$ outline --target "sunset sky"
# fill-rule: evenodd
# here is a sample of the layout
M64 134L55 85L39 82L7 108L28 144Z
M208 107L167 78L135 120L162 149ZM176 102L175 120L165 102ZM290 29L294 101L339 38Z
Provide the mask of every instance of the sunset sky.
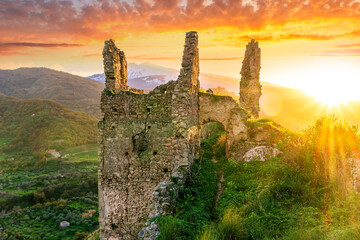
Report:
M252 37L259 41L262 52L261 81L300 89L320 100L327 99L342 102L360 99L360 0L296 0L292 1L252 0L85 0L70 1L52 0L0 0L0 69L11 69L22 67L44 66L85 76L103 72L101 54L104 40L111 38L115 39L118 47L125 52L129 63L149 62L176 69L180 68L180 63L186 31L195 30L199 32L201 72L218 74L240 78L240 70L246 44Z

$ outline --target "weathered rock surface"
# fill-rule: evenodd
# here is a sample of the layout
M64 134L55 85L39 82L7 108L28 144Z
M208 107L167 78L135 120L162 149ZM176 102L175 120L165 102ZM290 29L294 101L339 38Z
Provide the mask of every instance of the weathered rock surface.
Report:
M260 109L259 108L259 99L261 95L260 74L261 55L261 51L258 45L258 41L257 43L253 38L250 43L246 46L246 50L243 62L241 71L240 92L240 106L247 110L249 112L250 116L254 118L258 118Z
M55 158L60 158L61 156L61 154L54 149L49 149L48 152L50 154Z
M140 231L138 235L138 239L147 240L156 240L160 234L160 230L158 224L154 223L156 222L151 222L150 225L145 228L144 228Z
M70 226L70 223L66 221L62 221L61 223L60 221L59 227L62 229L64 229Z
M245 109L240 108L238 104L235 100L228 96L223 96L215 95L207 93L200 93L199 98L200 107L199 110L199 119L201 126L209 122L218 122L223 125L224 129L227 133L227 139L226 146L228 157L233 158L232 154L229 150L235 142L244 140L248 138L247 121L247 113Z
M282 153L282 152L275 148L267 146L258 146L251 149L247 152L245 154L243 158L243 159L245 162L254 161L265 161Z
M136 94L127 90L126 81L121 81L126 74L121 73L124 63L113 42L105 42L104 67L106 75L106 88L103 92L101 102L101 109L104 116L103 121L99 122L99 141L100 145L99 158L99 213L100 239L135 239L141 236L142 239L151 239L156 232L156 225L146 222L154 217L171 212L174 196L170 194L177 189L175 184L182 184L191 164L199 149L198 124L199 59L198 50L198 37L196 32L188 32L186 36L182 67L178 80L169 82L156 88L148 94ZM139 232L146 224L150 224L142 230L138 236Z
M114 41L111 39L105 42L105 45L103 51L103 58L105 77L106 78L105 85L108 90L116 91L123 90L128 90L127 81L127 63L124 52L119 50L116 46Z
M226 148L230 158L238 156L232 154L231 148L235 149L249 139L248 114L246 110L240 107L238 103L230 97L204 93L199 94L199 61L198 34L192 31L186 34L181 70L177 80L158 86L148 94L144 94L138 89L128 89L125 54L117 48L112 40L106 41L103 52L106 81L106 87L102 93L101 100L101 110L103 114L103 120L99 122L99 169L98 173L99 195L99 212L100 240L121 239L156 239L160 232L158 224L148 221L161 215L165 215L172 212L178 190L184 183L194 158L198 157L200 145L199 129L201 125L214 121L221 123L227 133ZM260 63L258 68L254 68L259 58L253 58L252 53L247 53L245 64L251 69L243 74L245 81L251 82L248 88L253 87L254 72L260 69ZM252 97L250 90L246 90L247 97ZM261 53L255 49L255 56Z

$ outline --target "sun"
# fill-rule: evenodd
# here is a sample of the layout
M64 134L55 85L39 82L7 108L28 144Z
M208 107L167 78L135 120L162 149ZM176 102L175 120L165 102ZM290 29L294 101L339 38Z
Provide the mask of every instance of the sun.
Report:
M360 72L353 61L337 58L336 59L332 58L326 59L318 59L318 61L312 62L312 65L307 65L303 75L297 76L302 79L299 89L303 90L307 94L315 98L315 100L320 102L324 105L332 107L352 101L360 101L359 93L360 83L358 79Z
M346 100L345 101L346 97L340 98L341 97L336 97L336 95L326 94L326 93L324 94L317 94L317 96L315 96L315 100L321 103L322 105L330 107L335 107L340 105L341 104L346 104L347 101Z

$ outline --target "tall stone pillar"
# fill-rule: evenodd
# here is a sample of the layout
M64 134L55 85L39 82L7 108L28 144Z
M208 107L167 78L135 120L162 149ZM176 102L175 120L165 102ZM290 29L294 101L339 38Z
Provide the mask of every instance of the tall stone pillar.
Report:
M186 33L185 44L183 54L181 69L174 90L172 105L173 109L172 113L174 117L175 122L175 126L178 130L178 135L184 136L185 131L191 126L198 126L198 111L199 107L198 94L200 85L199 80L199 58L198 39L198 35L196 31L191 31Z
M124 52L119 50L116 46L114 41L112 39L105 41L105 45L103 51L103 58L105 78L105 85L108 90L117 91L126 90L128 89L127 82L127 63Z
M100 240L110 240L155 239L159 232L159 228L154 221L150 224L149 220L155 217L170 213L173 207L174 195L180 185L185 182L186 175L199 149L198 133L199 115L199 101L198 97L199 83L199 71L198 36L196 32L188 32L186 38L181 73L176 81L171 81L156 88L147 94L136 94L130 91L120 91L127 89L126 82L126 62L124 53L117 49L112 40L106 41L103 53L104 57L104 67L106 78L106 88L101 97L101 109L104 117L99 123L99 167L98 172ZM119 91L115 94L109 94L108 90Z
M260 109L259 108L259 99L261 95L261 88L260 81L259 76L260 78L261 58L261 50L258 45L258 41L257 43L253 38L250 43L246 46L246 50L241 71L240 92L240 106L247 110L249 114L252 118L258 118Z

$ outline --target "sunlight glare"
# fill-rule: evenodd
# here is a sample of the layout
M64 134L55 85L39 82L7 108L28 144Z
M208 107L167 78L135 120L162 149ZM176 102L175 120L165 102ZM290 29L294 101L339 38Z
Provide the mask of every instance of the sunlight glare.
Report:
M358 78L360 75L360 68L357 67L358 62L358 58L330 57L314 57L313 59L309 60L302 59L287 68L281 73L277 72L274 77L275 81L269 80L280 85L299 89L303 91L308 95L313 97L324 105L331 107L341 104L345 104L350 101L360 100L359 94L360 82Z
M307 84L302 87L304 92L314 97L324 105L326 105L330 107L339 105L358 98L359 80L358 82L355 78L360 75L356 67L351 63L341 58L331 58L327 59L323 59L312 66L307 72L311 71L311 75L306 76L312 80L311 84Z

